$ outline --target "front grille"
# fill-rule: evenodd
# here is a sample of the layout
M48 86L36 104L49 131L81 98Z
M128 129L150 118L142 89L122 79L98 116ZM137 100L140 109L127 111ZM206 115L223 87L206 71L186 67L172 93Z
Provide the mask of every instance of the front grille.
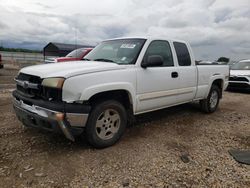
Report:
M245 83L229 83L229 88L242 88L242 89L246 88L250 89L250 85L249 85Z
M20 73L17 77L16 79L20 81L26 81L32 84L37 84L38 86L38 88L37 89L27 88L17 84L17 90L18 92L26 97L37 99L39 99L51 101L61 101L62 99L62 93L61 89L59 89L44 87L41 85L42 81L42 80L40 77L26 74L22 73Z
M26 74L22 73L20 73L17 77L18 80L24 81L28 81L32 83L39 84L41 84L42 80L40 77Z
M229 81L241 81L248 82L248 79L244 77L231 77L230 76Z
M27 88L23 87L22 86L17 84L17 89L21 94L27 96L25 97L36 98L41 98L41 94L42 90L41 85L42 79L40 77L26 74L22 73L20 73L16 78L16 80L22 81L26 81L30 83L37 84L38 84L38 89Z

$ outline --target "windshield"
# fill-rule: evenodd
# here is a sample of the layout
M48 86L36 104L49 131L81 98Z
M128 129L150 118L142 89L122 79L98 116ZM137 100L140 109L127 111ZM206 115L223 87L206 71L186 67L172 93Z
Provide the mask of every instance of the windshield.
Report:
M74 50L67 55L66 57L81 58L83 54L86 50L87 49L80 48L82 49L78 49Z
M146 40L144 39L116 39L118 40L105 41L100 44L89 53L84 59L89 60L96 61L109 62L113 62L119 64L134 64Z
M231 69L234 70L250 70L250 61L245 61L247 62L239 62L235 64L232 65Z

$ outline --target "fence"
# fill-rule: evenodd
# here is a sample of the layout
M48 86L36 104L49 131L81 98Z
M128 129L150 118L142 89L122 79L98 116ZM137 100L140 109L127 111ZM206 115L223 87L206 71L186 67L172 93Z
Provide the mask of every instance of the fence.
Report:
M42 63L44 60L43 54L41 53L33 53L15 52L10 52L0 51L1 57L2 55L2 60L3 62L7 62L19 65L21 67L27 66L30 65Z

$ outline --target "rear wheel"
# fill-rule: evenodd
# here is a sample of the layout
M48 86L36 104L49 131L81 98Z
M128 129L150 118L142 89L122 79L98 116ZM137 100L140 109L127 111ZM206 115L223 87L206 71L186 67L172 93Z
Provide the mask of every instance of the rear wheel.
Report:
M86 134L88 142L93 146L97 148L102 148L110 146L114 144L120 139L124 132L126 127L127 121L127 114L125 109L122 104L121 104L117 101L113 100L109 100L107 101L101 102L93 106L93 108L90 114L88 122L86 128Z
M221 92L218 86L214 85L212 85L211 89L207 98L203 100L200 101L200 105L202 110L207 113L211 113L215 112L219 104L220 98L220 92Z

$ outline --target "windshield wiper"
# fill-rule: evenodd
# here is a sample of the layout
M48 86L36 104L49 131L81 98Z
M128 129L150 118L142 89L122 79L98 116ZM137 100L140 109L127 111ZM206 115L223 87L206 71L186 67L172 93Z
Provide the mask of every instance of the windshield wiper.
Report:
M82 60L88 61L92 61L91 60L87 58L83 58Z
M110 62L115 62L112 60L101 58L98 59L93 60L95 61L99 61Z

